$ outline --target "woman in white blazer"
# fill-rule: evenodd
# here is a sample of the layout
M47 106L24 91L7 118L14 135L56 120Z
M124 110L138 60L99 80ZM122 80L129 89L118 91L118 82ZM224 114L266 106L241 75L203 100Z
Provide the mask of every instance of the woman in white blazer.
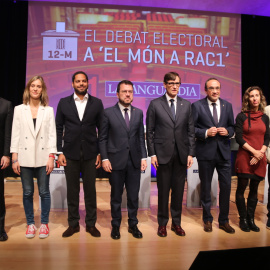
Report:
M11 143L12 163L12 167L15 173L21 176L23 191L23 203L27 221L27 225L26 238L34 238L37 229L35 226L33 204L34 185L33 178L36 177L41 201L41 226L39 232L39 238L46 238L49 234L49 229L48 225L51 200L49 186L49 182L50 174L54 167L54 155L57 151L56 146L56 132L53 108L48 106L48 100L47 89L44 81L41 76L34 76L27 83L23 96L23 104L15 107L13 121Z

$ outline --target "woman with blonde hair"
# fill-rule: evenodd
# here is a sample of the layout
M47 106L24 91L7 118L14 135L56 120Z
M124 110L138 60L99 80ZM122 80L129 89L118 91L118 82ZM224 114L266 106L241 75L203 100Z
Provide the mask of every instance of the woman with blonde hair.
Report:
M51 199L50 195L49 184L50 174L54 167L54 155L57 151L56 146L56 132L53 108L48 106L48 100L47 89L44 81L41 76L35 76L28 81L23 94L23 104L15 107L13 121L11 141L12 165L13 171L21 177L23 189L23 203L27 221L27 225L26 238L33 238L37 230L34 219L33 200L34 186L33 178L37 177L37 183L41 200L41 224L39 232L39 238L47 238L49 234L49 229L48 225Z
M241 113L238 114L236 118L236 128L235 126L236 140L240 145L235 164L235 168L238 178L238 182L236 194L236 203L240 218L239 226L242 231L248 232L251 230L257 232L261 230L257 227L254 221L254 215L258 199L257 196L258 188L260 181L264 179L266 172L266 167L267 163L265 153L269 143L269 120L268 116L264 114L264 109L266 105L266 100L260 87L256 86L251 86L244 93ZM250 188L246 207L244 193L249 181L250 180L249 188Z

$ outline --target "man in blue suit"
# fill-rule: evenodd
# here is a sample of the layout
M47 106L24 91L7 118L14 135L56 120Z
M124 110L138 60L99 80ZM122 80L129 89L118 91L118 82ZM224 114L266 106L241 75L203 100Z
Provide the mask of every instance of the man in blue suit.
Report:
M228 233L235 233L235 231L229 224L228 213L229 215L229 205L231 186L231 162L230 139L234 134L234 117L232 107L230 103L220 98L221 83L215 78L211 78L206 81L205 86L206 98L200 100L192 104L192 108L195 128L196 144L196 157L198 161L199 171L199 175L201 182L201 200L203 211L204 230L207 232L212 232L212 225L213 217L211 214L211 185L214 169L216 168L218 175L220 191L219 200L219 204L220 212L218 220L219 222L219 228Z
M125 186L127 192L128 222L129 226L128 231L136 238L142 238L142 234L137 227L138 221L137 217L138 203L138 195L140 187L140 179L141 171L145 170L147 166L146 160L147 156L145 145L143 118L143 112L139 109L132 106L133 96L133 83L127 80L122 80L117 87L117 96L119 100L116 105L105 110L103 119L101 123L99 138L99 145L102 161L102 166L104 170L110 173L111 195L111 202L112 228L111 235L112 239L120 239L121 207L123 188Z

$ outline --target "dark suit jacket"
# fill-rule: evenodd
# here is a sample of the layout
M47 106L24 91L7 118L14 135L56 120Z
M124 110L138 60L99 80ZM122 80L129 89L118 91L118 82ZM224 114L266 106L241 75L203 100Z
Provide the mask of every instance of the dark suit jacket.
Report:
M148 155L151 156L156 155L159 164L167 164L173 155L175 144L177 147L180 158L182 164L187 164L187 155L195 156L195 140L193 119L192 115L190 102L179 97L177 97L176 119L174 122L170 107L165 96L152 100L147 111L146 123Z
M102 160L109 159L111 163L113 170L119 170L124 169L127 163L129 153L130 153L133 164L135 168L140 168L142 158L147 158L147 155L145 145L144 131L143 120L143 112L139 109L131 106L130 129L128 129L123 116L117 103L115 106L105 109L100 131L99 142L99 146Z
M84 114L82 121L80 120L74 99L73 95L60 99L57 109L56 118L57 144L57 151L62 153L69 159L76 160L80 160L80 152L82 149L84 158L86 160L95 158L99 152L98 145L97 129L99 129L102 115L103 111L103 105L101 100L95 97L89 95ZM62 139L63 141L63 148L62 145Z
M0 98L0 160L2 156L9 156L10 152L11 133L13 114L13 110L11 102L6 100L2 98Z
M219 148L222 155L225 160L231 160L230 142L230 138L234 135L234 118L233 114L232 105L228 102L220 98L220 106L221 110L220 115L220 119L217 127L223 127L227 129L229 134L228 136L223 136L217 135L214 137L209 137L205 139L206 130L214 126L215 126L214 120L208 105L207 98L204 98L192 104L192 108L194 120L196 141L196 156L198 160L213 160L215 156L217 149Z

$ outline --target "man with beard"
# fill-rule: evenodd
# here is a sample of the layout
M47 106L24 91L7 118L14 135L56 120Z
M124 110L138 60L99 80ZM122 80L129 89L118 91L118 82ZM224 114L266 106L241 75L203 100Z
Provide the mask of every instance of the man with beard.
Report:
M133 83L127 80L122 80L117 87L117 96L119 100L116 105L105 110L103 119L101 125L99 143L102 160L102 166L104 170L110 173L111 195L111 202L112 228L111 235L112 239L120 239L120 233L119 229L121 222L121 207L123 188L125 184L127 195L128 223L129 227L128 232L132 234L134 238L142 238L142 234L137 227L138 221L137 217L138 203L138 197L140 186L140 179L141 171L145 170L147 166L146 158L147 158L144 135L143 116L143 112L139 109L132 106L133 96Z
M103 105L101 100L92 96L87 93L88 89L88 77L83 71L79 71L72 75L72 86L75 92L70 96L61 99L58 104L56 118L57 142L57 149L59 153L58 161L61 166L64 166L66 178L67 186L68 218L69 228L61 235L64 237L69 237L80 231L79 220L80 219L79 210L80 174L82 175L84 192L86 215L85 219L86 227L86 231L95 237L100 237L101 234L95 226L97 217L96 204L96 191L95 187L96 173L96 169L101 167L101 158L99 154L97 132L99 128L102 114L103 114Z

